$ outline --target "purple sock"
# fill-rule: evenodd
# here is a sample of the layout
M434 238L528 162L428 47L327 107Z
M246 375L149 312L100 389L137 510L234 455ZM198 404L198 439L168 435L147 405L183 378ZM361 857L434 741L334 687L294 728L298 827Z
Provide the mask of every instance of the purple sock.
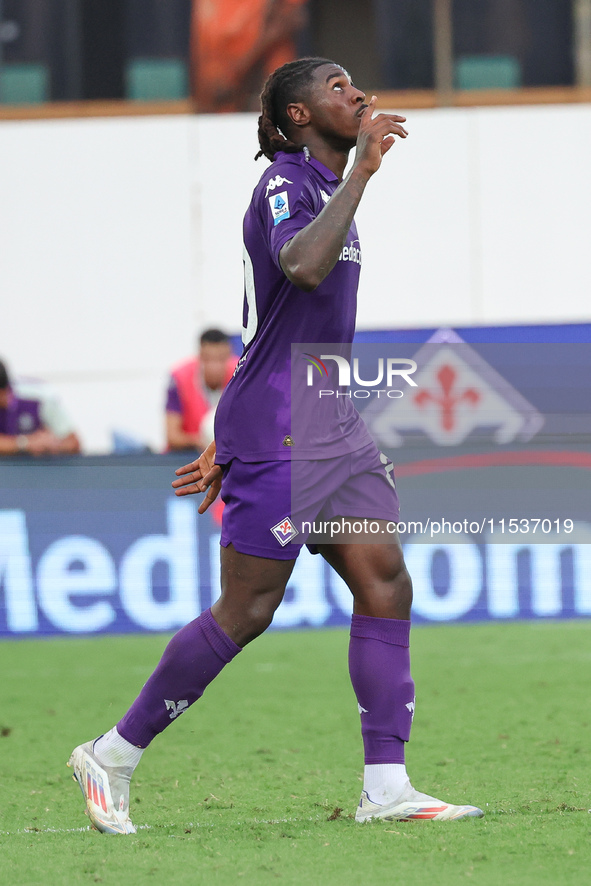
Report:
M404 743L409 740L414 708L414 683L411 677L409 645L410 621L394 619L378 618L353 614L352 619L349 652L349 672L360 710L366 764L404 763Z
M128 711L116 726L119 734L133 745L144 748L177 717L200 697L209 684L241 649L223 631L212 616L211 611L207 610L176 633L167 646L159 663Z

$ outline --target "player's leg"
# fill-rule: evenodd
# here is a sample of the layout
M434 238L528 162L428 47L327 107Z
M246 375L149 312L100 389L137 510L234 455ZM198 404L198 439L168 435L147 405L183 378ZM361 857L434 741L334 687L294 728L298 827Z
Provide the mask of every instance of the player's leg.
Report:
M282 598L295 561L275 560L239 553L230 545L221 549L221 597L213 606L183 628L170 640L158 665L129 710L117 725L117 732L130 744L143 749L179 715L201 697L205 689L227 664L240 652L242 647L259 635L267 628Z
M241 648L263 633L271 623L274 614L282 600L287 583L295 564L295 559L279 560L245 554L238 551L231 544L221 549L221 596L211 608L211 612L216 622L227 637Z
M405 566L400 545L397 539L388 544L339 543L320 546L319 551L345 581L351 590L354 600L349 649L349 670L360 713L365 758L364 789L380 800L401 793L407 781L405 765L405 743L409 740L415 701L414 685L410 670L410 613L412 598L412 585Z
M282 598L300 546L284 547L273 530L289 503L289 464L251 465L233 463L224 476L223 494L226 505L223 516L221 560L221 597L213 606L175 634L167 646L158 665L123 718L105 735L74 750L69 762L82 789L93 824L100 830L110 833L129 833L135 831L129 817L129 782L144 750L154 738L200 697L208 685L244 646L267 628ZM235 550L241 544L246 550ZM276 509L268 514L269 506Z
M295 561L273 560L239 553L230 545L221 551L222 579L222 595L215 605L175 634L166 647L158 665L123 718L105 735L74 749L69 762L85 797L90 818L96 828L107 833L135 833L129 817L129 786L132 774L145 748L200 697L209 684L243 647L267 628L281 600Z
M407 776L405 762L405 743L409 741L415 703L414 686L410 670L410 610L412 599L412 587L398 538L389 532L389 542L384 544L351 542L319 546L319 551L348 584L354 598L349 654L350 675L359 706L365 755L364 787L355 820L364 821L372 818L449 820L483 815L477 807L452 805L415 791ZM345 525L353 521L345 519Z

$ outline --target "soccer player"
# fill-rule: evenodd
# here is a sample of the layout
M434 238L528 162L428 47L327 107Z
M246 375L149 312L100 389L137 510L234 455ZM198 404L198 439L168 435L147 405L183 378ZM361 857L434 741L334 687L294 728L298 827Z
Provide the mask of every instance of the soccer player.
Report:
M304 485L302 509L326 519L351 518L398 522L398 502L389 461L379 453L349 398L339 398L317 441L301 441L292 429L290 403L291 343L350 343L353 339L360 254L353 216L367 184L398 137L405 138L404 117L374 112L376 97L367 102L346 71L330 60L313 58L285 64L271 75L263 92L258 136L262 154L273 161L255 189L244 223L245 298L244 351L235 373L221 397L216 418L216 439L196 461L179 469L173 485L178 495L206 492L199 509L202 514L221 492L225 503L221 541L221 599L172 637L157 667L124 717L106 734L75 749L69 762L81 787L93 826L107 833L131 833L135 830L129 817L129 781L148 744L195 701L228 662L268 627L281 600L304 537L291 513L292 468ZM354 600L349 653L350 676L358 701L365 755L364 784L355 820L456 819L484 814L477 807L449 804L414 790L407 776L404 755L414 711L414 684L410 674L409 641L412 589L397 536L378 544L369 537L356 544L344 534L336 543L313 546L346 581ZM343 176L350 151L356 149L349 174Z

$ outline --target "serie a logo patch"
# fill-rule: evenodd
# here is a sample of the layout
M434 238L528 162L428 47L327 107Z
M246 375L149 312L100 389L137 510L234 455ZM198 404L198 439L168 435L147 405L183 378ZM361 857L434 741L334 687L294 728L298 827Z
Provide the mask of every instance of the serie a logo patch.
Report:
M268 198L275 227L280 222L290 217L289 201L287 192L283 191Z
M290 518L286 517L274 526L270 530L281 545L284 546L299 534L298 530L294 526Z

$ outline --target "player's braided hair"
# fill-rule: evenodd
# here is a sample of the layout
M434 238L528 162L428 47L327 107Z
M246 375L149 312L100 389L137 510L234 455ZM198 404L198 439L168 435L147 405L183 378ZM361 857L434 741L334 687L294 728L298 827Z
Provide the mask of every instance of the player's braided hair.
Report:
M283 134L289 128L289 120L286 110L288 103L300 101L305 97L305 93L312 81L314 71L320 66L335 63L328 59L316 57L309 57L286 63L271 74L267 80L261 94L261 103L262 113L258 121L258 136L260 151L256 154L255 159L265 156L272 161L277 151L296 152L303 150L303 145L296 145Z

